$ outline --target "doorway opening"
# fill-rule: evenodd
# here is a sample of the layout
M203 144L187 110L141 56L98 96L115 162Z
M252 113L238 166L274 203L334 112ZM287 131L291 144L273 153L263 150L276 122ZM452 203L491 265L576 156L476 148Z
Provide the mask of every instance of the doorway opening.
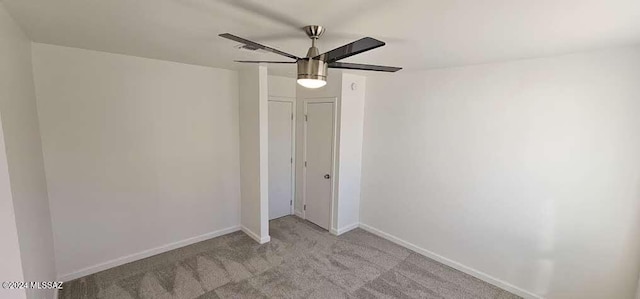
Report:
M318 98L303 100L305 117L304 122L303 157L303 214L305 219L329 231L333 220L334 198L334 178L336 123L336 98Z
M282 97L269 97L268 105L269 163L269 220L270 220L293 214L293 207L295 188L295 99Z

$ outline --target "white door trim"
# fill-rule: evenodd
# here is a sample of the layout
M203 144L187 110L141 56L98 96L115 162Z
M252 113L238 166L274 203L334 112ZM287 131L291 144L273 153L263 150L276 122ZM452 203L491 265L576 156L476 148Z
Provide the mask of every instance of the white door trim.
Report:
M275 96L269 96L267 101L280 102L287 102L292 104L291 136L291 154L292 158L291 163L291 198L290 211L290 215L294 215L294 206L296 190L295 177L296 179L296 150L295 146L296 142L296 119L297 121L296 112L296 99L294 98Z
M329 226L331 228L333 227L335 212L336 207L337 207L335 195L335 188L337 152L337 136L338 106L338 102L337 97L323 97L319 98L303 98L304 116L306 119L308 103L333 103L333 131L332 150L331 177L330 181L331 185L330 219ZM306 219L306 209L304 208L306 205L306 166L303 164L302 169L302 198L303 206L302 213L303 219ZM302 159L303 163L307 161L307 122L305 118L304 122L303 139L303 157Z

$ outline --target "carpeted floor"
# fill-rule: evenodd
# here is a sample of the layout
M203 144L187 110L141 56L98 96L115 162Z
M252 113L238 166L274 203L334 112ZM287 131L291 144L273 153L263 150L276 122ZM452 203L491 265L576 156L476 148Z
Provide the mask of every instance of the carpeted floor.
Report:
M510 293L420 255L360 229L355 230L336 237L310 223L293 216L287 216L270 222L271 243L259 245L241 231L195 244L107 270L65 283L58 298L323 298L520 298Z

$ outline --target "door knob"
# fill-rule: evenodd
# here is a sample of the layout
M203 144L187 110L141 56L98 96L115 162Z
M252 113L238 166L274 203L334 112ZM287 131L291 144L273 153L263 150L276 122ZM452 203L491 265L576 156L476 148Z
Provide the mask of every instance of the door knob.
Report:
M326 179L330 179L330 175L329 174L325 174L324 177Z

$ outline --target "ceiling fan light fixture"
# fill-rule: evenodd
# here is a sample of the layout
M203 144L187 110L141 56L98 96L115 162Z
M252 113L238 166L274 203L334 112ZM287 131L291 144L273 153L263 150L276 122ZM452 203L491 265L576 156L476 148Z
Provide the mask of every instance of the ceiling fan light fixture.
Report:
M297 83L303 87L313 89L322 87L326 85L327 83L325 80L321 79L313 79L303 78L301 79L297 79Z

